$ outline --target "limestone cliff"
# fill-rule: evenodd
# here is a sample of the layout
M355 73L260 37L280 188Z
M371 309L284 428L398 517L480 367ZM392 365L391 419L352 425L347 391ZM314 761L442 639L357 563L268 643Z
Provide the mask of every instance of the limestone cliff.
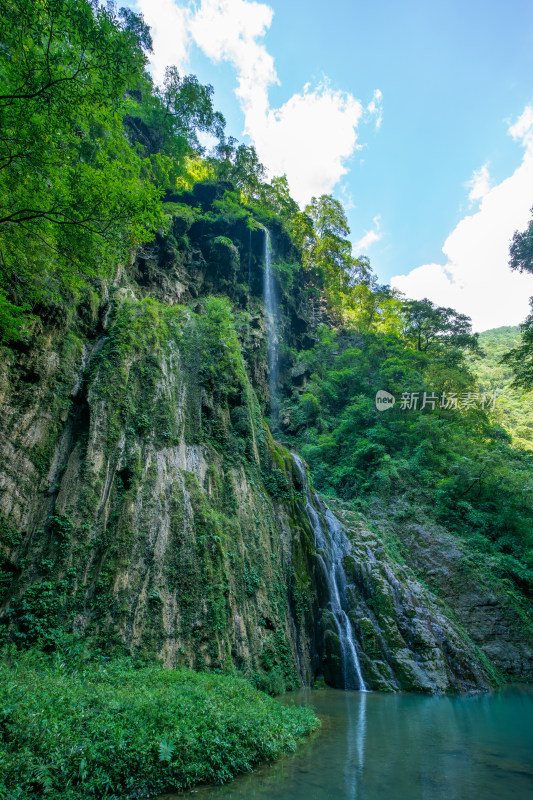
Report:
M175 212L170 236L161 237L66 318L48 320L47 327L28 345L2 351L0 386L1 636L24 645L39 641L52 648L65 632L73 632L99 647L120 648L161 659L167 666L183 664L199 669L239 670L272 692L324 677L331 685L342 686L339 642L318 564L317 544L307 505L310 495L315 514L325 518L326 506L307 486L291 453L275 442L263 417L267 389L265 329L261 298L261 238L240 219L197 221L183 203ZM485 688L495 679L490 666L447 607L418 582L413 572L385 551L378 536L344 518L353 551L344 559L347 603L365 681L369 689L447 691ZM297 287L282 297L283 336L299 347L310 336ZM291 250L280 229L274 237L280 250Z

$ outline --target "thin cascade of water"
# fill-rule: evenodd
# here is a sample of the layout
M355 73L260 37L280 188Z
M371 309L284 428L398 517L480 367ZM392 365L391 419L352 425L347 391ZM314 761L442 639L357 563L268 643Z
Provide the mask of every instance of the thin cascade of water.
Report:
M315 508L317 499L313 498L307 483L304 466L300 458L293 454L306 494L306 512L314 533L318 553L318 561L323 572L329 595L329 606L336 623L340 643L345 689L357 689L363 692L367 691L361 671L358 654L351 623L345 609L347 605L346 592L346 578L342 561L350 551L350 544L339 521L328 508L324 515L327 533Z
M270 400L270 414L275 423L278 416L278 399L277 392L278 376L277 369L278 355L277 351L278 343L278 313L275 289L272 271L270 232L264 228L264 260L265 264L264 277L264 299L266 315L267 329L268 363Z

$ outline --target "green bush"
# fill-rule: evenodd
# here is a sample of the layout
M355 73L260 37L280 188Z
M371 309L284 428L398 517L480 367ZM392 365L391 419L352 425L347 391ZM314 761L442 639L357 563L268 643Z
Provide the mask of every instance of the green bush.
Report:
M298 740L318 727L319 721L310 709L284 706L240 678L157 667L132 668L131 662L118 660L101 664L88 663L56 654L53 660L33 651L22 653L5 650L0 665L0 798L15 800L51 796L58 799L152 797L164 791L181 791L202 782L222 783L264 761L272 760L296 748Z

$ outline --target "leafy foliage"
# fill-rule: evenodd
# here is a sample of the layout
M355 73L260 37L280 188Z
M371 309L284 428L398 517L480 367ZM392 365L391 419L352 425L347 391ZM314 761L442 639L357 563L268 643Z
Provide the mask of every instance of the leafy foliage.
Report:
M2 331L4 341L23 335L22 316L28 307L42 307L59 301L66 291L77 291L89 275L107 275L135 244L150 237L152 230L163 222L157 201L159 192L150 182L150 166L129 147L121 129L125 87L141 75L146 60L130 14L124 28L112 9L97 8L87 0L46 0L36 3L25 0L11 0L3 5L0 21L0 69L3 81L0 105L0 287L5 325Z
M146 51L151 49L151 32L141 16L124 7L118 14L111 3L106 8L88 0L45 0L35 3L24 0L11 0L3 5L0 21L0 71L3 83L0 104L0 341L9 342L28 335L39 319L52 320L57 308L75 301L88 282L109 277L137 244L153 239L155 232L167 224L159 199L164 189L176 189L179 178L197 180L199 147L198 131L222 137L224 117L212 108L212 86L202 86L195 76L180 76L175 67L168 67L163 87L155 87L145 71Z
M511 365L501 361L508 351L520 345L521 335L519 327L508 326L482 332L479 336L480 353L469 356L469 363L481 391L496 392L498 398L494 417L511 435L515 445L529 450L533 450L533 423L531 411L533 396L519 387L513 386L515 376Z
M529 223L525 231L521 232L515 231L510 248L510 266L513 270L533 272L533 218ZM533 214L533 207L530 212Z
M304 391L294 392L286 407L290 430L313 471L317 488L345 499L368 502L371 497L390 498L397 496L427 509L428 514L460 536L480 536L486 550L514 558L527 571L533 567L533 539L530 532L533 519L532 466L531 457L512 448L509 434L480 406L447 409L439 402L443 392L453 391L466 397L477 389L460 350L455 346L453 335L425 350L412 346L410 340L398 334L360 333L344 329L337 333L323 329L320 343L303 355L309 376ZM378 389L387 390L399 400L403 393L419 395L420 402L416 411L398 403L384 413L376 409L374 399ZM424 393L437 401L421 408ZM518 580L522 589L529 592L528 584Z
M149 667L134 669L130 661L88 661L83 641L74 641L51 661L39 653L5 651L0 662L0 796L16 800L49 795L73 800L90 797L156 796L166 790L182 791L202 782L224 783L241 772L250 771L259 761L272 760L295 749L299 739L310 733L320 724L311 709L286 707L237 678Z
M252 327L259 305L261 257L252 247L253 232L272 223L285 249L272 266L280 293L281 343L280 371L287 385L292 367L300 379L282 410L284 433L309 461L317 488L360 505L401 497L493 557L494 570L527 597L533 594L531 457L513 448L501 418L469 405L455 411L438 403L410 411L399 404L383 415L374 404L376 390L440 397L444 392L469 393L477 388L464 353L481 358L468 317L426 301L410 301L377 282L366 259L353 257L345 211L335 198L323 194L301 210L290 195L286 175L269 179L255 149L224 135L224 118L213 109L213 89L170 66L160 87L143 70L152 39L141 15L83 0L8 0L1 22L0 70L6 86L0 101L0 341L11 342L61 318L61 311L74 309L82 292L108 278L138 243L150 241L172 220L164 258L150 267L164 284L179 260L180 270L196 258L204 275L191 291L192 307L166 305L145 281L137 298L125 286L112 291L106 336L85 377L93 402L105 401L104 448L109 455L124 433L170 447L182 440L216 450L226 468L244 467L274 499L295 502L294 486L269 434L247 377L243 351L247 349L256 386L265 385L261 326ZM310 716L291 722L243 685L180 672L133 671L125 664L73 667L58 656L54 666L20 656L1 665L7 679L14 670L19 688L16 710L7 695L3 717L7 797L63 792L65 797L107 796L185 788L203 780L221 781L293 746L296 737L314 727ZM187 483L199 550L210 554L201 578L184 564L183 550L176 545L176 575L189 581L181 613L201 595L214 633L228 625L224 566L235 522L235 499L229 492L222 510L208 503L193 474ZM44 563L39 578L5 615L16 643L57 649L72 574L52 583ZM285 635L276 631L262 652L255 683L283 689L294 668ZM178 343L185 356L182 365L189 387L183 434L176 418L180 386L158 396L158 381ZM59 563L69 551L73 526L56 512L49 521L53 557ZM533 321L530 317L519 349L508 357L522 382L530 379ZM512 265L530 270L530 229L513 240ZM242 562L243 585L250 599L263 583L253 562ZM165 603L155 588L147 597L153 619ZM117 476L115 491L122 498L136 471ZM38 672L45 697L41 714L31 688ZM96 592L92 610L103 616L110 595ZM207 157L198 134L210 134L219 142ZM14 542L10 529L0 526L6 545ZM240 311L227 298L206 293L227 291ZM50 459L41 455L43 475ZM184 527L177 511L176 532Z
M533 389L533 298L530 298L531 312L522 325L522 340L518 346L514 348L503 357L503 362L513 369L515 376L514 385L528 389ZM510 248L510 267L514 270L533 273L533 218L524 232L515 232Z
M522 334L521 342L502 357L502 363L510 366L514 373L515 379L513 383L514 387L522 387L528 390L533 389L533 303L532 305L532 312L521 326Z
M214 110L212 102L213 89L211 85L201 85L195 75L181 76L175 66L166 67L163 86L155 86L148 75L144 75L130 95L129 114L125 121L130 137L150 159L155 171L166 169L170 176L179 177L185 158L191 155L203 153L204 149L199 143L198 132L207 133L217 138L222 137L225 124L224 116ZM170 181L167 188L173 188Z
M302 252L302 263L308 274L309 280L315 289L318 297L324 296L332 313L342 318L346 297L353 286L369 276L368 264L363 260L354 258L351 252L352 246L348 238L350 231L345 212L341 204L330 195L322 195L319 199L313 197L310 204L306 206L303 212L295 215L291 224L292 233Z
M216 158L211 162L214 168L218 179L230 181L240 193L241 202L258 202L263 203L264 199L265 180L265 168L260 162L254 147L242 144L236 147L237 141L232 136L227 139L222 138L215 152Z
M477 349L477 334L473 334L470 320L466 315L460 314L451 308L437 307L427 299L420 300L408 300L402 304L402 315L405 321L403 331L404 336L411 341L417 350L424 352L434 348L440 344L461 348Z

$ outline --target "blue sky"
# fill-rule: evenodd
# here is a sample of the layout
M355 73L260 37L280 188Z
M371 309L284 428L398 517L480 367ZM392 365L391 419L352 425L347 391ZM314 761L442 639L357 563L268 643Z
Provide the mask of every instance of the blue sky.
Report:
M428 296L440 305L451 305L472 316L476 329L520 322L528 312L528 297L533 294L533 278L512 274L507 267L508 242L514 230L525 228L533 201L533 3L520 0L502 2L471 0L380 2L293 0L262 2L243 0L137 0L131 6L142 10L154 33L153 75L161 79L165 64L172 63L215 87L215 105L226 115L228 132L243 141L254 143L262 160L274 175L286 171L294 195L303 205L314 194L331 191L347 208L355 254L366 254L381 282L391 282L409 296Z

